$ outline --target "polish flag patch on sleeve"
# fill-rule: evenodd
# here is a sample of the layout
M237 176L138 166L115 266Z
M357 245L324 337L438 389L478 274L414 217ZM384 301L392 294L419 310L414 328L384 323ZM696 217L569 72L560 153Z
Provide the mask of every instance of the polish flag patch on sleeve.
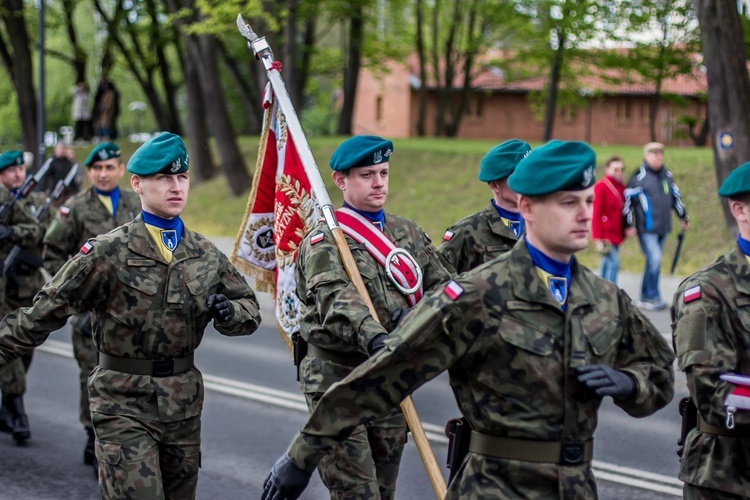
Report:
M70 208L65 206L61 206L59 211L60 215L65 216L69 215L70 211Z
M450 241L454 235L454 232L447 230L444 234L442 239L445 241Z
M458 283L454 281L450 281L444 289L444 293L452 300L454 301L465 291Z
M697 285L688 289L683 292L683 300L685 304L687 304L695 301L701 299L701 286Z
M310 245L314 245L321 242L324 238L324 234L322 233L318 233L310 238Z
M83 253L84 255L88 255L93 248L93 245L89 242L87 242L81 247L80 252Z

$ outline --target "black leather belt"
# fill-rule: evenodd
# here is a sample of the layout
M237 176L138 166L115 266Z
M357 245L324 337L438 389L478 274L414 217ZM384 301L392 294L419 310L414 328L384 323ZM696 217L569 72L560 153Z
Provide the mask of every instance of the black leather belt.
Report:
M572 442L556 442L538 441L500 437L472 431L469 447L471 452L503 459L533 462L556 463L562 465L576 465L591 461L593 457L593 440Z
M99 359L98 363L101 368L137 375L146 375L156 377L162 377L174 375L188 371L194 366L194 353L182 358L176 358L149 360L118 357L98 352Z
M318 357L337 364L350 367L357 367L369 358L363 354L359 353L341 353L321 348L312 344L308 343L307 352L308 355L314 357Z

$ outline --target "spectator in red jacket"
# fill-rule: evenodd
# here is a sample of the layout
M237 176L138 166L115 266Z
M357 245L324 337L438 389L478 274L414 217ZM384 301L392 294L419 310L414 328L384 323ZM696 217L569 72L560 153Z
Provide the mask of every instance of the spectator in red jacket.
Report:
M606 163L606 174L604 178L597 182L594 189L595 197L593 206L592 235L596 250L602 255L600 276L616 284L620 265L619 256L619 247L626 236L623 214L624 196L625 185L623 184L624 162L620 156L611 156Z

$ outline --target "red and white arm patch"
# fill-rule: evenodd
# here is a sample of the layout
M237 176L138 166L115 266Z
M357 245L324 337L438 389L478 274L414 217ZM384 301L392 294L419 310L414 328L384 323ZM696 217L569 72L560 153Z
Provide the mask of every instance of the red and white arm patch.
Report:
M93 245L89 242L87 242L81 247L80 252L83 253L84 255L88 255L93 248Z
M65 216L69 215L70 211L70 208L65 206L61 206L59 211L60 215Z
M324 234L323 233L319 233L315 235L313 235L310 239L310 245L314 245L321 242L324 238Z
M444 234L442 239L445 241L450 241L454 235L454 232L450 231L451 230L446 230L446 231Z
M452 300L455 301L465 290L456 282L452 280L448 283L444 289L444 293Z
M683 292L683 303L687 304L701 299L701 286L697 285L688 289Z

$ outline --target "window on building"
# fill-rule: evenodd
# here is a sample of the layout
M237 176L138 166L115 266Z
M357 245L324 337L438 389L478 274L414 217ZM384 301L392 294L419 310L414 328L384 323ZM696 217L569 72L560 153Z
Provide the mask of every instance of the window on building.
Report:
M651 101L643 101L640 107L641 121L644 125L649 123L649 118L651 110Z
M632 101L628 99L622 99L618 101L617 108L617 119L619 123L628 123L632 121L633 115L632 105Z
M467 114L466 112L468 118L478 119L482 117L483 113L483 94L475 94L469 97L467 109Z
M383 117L383 99L382 95L378 95L376 98L376 121L382 121Z
M563 122L567 123L571 123L575 121L577 112L571 105L567 104L562 106L560 110Z

